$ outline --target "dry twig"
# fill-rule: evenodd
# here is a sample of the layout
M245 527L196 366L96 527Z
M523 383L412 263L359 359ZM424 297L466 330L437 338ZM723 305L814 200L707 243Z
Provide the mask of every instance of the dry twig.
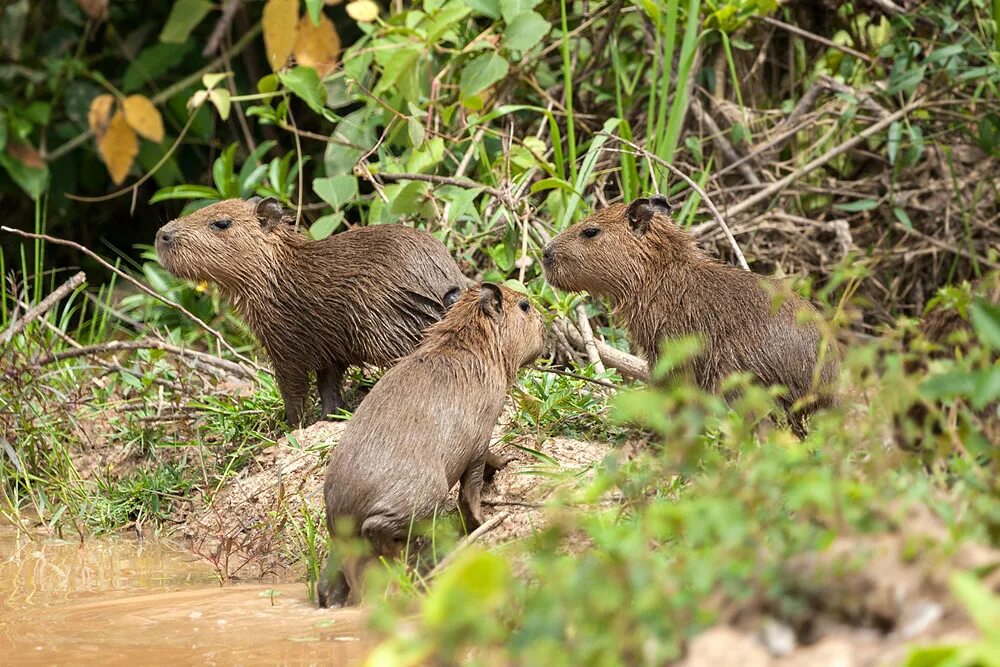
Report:
M0 336L0 345L6 345L30 323L47 312L72 291L85 283L86 279L85 273L81 271L75 274L42 300L38 305L27 311L23 317L13 322L4 334Z

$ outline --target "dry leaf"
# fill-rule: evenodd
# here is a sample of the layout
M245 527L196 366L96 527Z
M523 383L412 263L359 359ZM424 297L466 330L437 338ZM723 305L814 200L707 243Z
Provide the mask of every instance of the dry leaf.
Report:
M40 154L30 143L13 140L6 144L6 152L11 156L28 167L38 169L44 168L45 163Z
M88 125L98 140L103 136L107 129L111 116L115 99L113 95L109 94L102 94L97 96L92 101L88 113Z
M124 100L123 109L128 124L141 136L157 143L162 142L164 135L164 128L161 114L147 97L140 95L131 95Z
M374 21L379 16L379 7L377 3L372 0L355 0L346 4L346 13L357 22L365 23Z
M297 63L304 66L313 67L321 77L335 66L341 47L340 39L333 24L326 16L321 14L319 26L315 26L308 15L302 17L298 25L297 38L294 53Z
M108 10L109 0L77 0L78 4L86 15L90 18L95 20L102 21L106 19L108 14Z
M298 23L298 12L299 0L268 0L264 7L262 16L263 34L267 58L273 71L281 69L293 51L296 39L296 30Z
M325 5L330 6L341 4L342 0L323 0L325 1Z
M135 157L138 153L139 147L138 137L129 125L122 111L117 111L110 122L104 135L98 141L98 150L115 184L120 185L125 179Z

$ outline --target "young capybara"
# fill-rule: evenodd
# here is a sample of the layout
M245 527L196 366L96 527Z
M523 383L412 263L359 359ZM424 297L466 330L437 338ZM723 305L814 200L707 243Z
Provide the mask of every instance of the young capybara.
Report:
M381 225L359 228L314 241L292 227L293 219L275 199L225 200L163 225L156 235L156 251L164 267L178 277L216 282L255 334L271 359L290 426L301 425L312 372L316 374L324 417L340 408L342 379L347 367L361 364L388 365L413 350L426 327L440 320L446 309L469 283L442 243L429 234L399 225Z
M715 392L724 378L737 371L750 372L766 385L782 384L789 390L782 403L794 431L801 436L805 433L804 417L815 408L830 404L830 388L839 366L833 349L825 349L821 358L820 332L813 323L799 321L798 311L815 312L811 305L797 296L784 293L776 281L715 261L697 247L693 238L670 221L670 205L662 195L608 206L556 236L543 250L543 268L547 281L555 287L609 298L628 331L633 344L646 356L651 371L662 341L688 335L701 336L702 349L687 369L704 390ZM783 300L774 312L774 291L783 294ZM812 400L793 413L793 402Z
M536 358L543 350L544 334L542 319L526 297L507 288L488 283L466 290L440 322L428 328L421 346L385 373L356 409L330 459L324 489L327 524L332 536L339 521L351 521L357 533L371 544L372 556L348 558L339 574L328 569L319 584L320 606L340 606L359 599L365 564L373 557L392 557L404 547L412 524L430 518L440 509L452 487L460 481L459 506L467 531L476 528L482 521L480 503L485 468L503 466L488 450L491 433L519 368Z

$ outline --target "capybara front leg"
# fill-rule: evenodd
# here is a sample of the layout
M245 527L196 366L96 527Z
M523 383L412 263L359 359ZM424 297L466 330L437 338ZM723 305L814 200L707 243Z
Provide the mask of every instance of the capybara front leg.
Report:
M344 372L344 368L335 366L320 370L317 375L317 381L321 402L321 419L325 419L330 415L334 414L343 406L342 391L342 385Z
M320 607L328 607L337 608L342 607L346 604L350 590L346 576L342 569L334 569L332 559L328 557L326 566L317 584L317 594Z
M481 498L484 470L486 463L485 457L472 462L462 475L459 497L459 505L466 531L471 532L480 526L483 521L481 507Z

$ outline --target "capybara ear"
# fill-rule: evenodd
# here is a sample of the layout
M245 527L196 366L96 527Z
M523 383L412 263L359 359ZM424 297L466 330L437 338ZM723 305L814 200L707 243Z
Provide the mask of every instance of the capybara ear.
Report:
M645 198L640 198L633 201L628 207L626 211L626 216L632 231L635 235L643 235L649 230L655 210L649 199Z
M650 205L660 213L666 215L672 211L672 206L664 195L658 194L650 197L649 199Z
M486 315L494 318L498 317L502 310L503 302L503 298L502 291L499 286L493 283L485 282L481 286L480 292L479 305L482 312Z
M256 197L250 200L254 207L254 211L262 227L267 228L272 228L282 223L285 216L285 212L280 202L272 197L261 199Z

